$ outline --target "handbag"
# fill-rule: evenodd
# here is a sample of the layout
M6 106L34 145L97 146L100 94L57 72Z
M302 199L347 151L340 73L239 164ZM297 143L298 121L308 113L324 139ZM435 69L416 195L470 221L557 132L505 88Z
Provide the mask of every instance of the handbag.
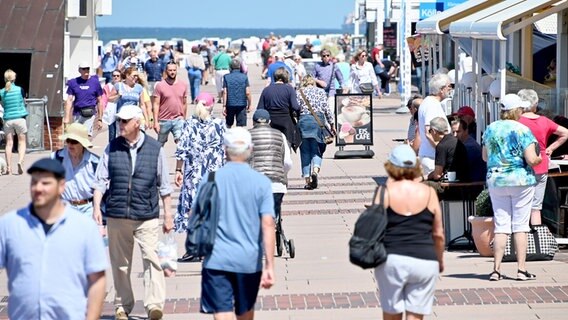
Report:
M94 116L95 114L95 109L92 107L86 107L79 109L79 112L82 117L86 118L90 118Z
M374 90L372 83L361 83L359 86L361 93L366 94L372 94Z
M527 235L527 252L526 261L532 261L553 260L555 254L558 250L558 244L555 238L546 225L533 225ZM505 262L512 262L517 261L514 243L514 238L512 235L508 235L504 255L502 261Z
M310 112L315 119L318 125L319 125L323 135L323 140L325 144L329 144L333 143L335 139L334 139L333 135L328 128L324 125L322 123L319 118L313 110L309 101L306 97L303 91L304 90L299 89L300 93Z
M364 211L361 214L356 221L352 237L349 242L349 254L350 262L363 268L363 269L374 268L384 263L387 259L387 252L383 242L388 222L388 217L383 206L386 186L380 186L376 188L373 198L373 202L380 188L380 199L379 203L374 203Z

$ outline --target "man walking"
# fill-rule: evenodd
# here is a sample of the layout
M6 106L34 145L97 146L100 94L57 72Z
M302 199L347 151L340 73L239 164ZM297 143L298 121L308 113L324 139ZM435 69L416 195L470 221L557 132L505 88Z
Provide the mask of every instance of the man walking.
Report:
M183 123L186 117L187 107L187 84L177 79L177 64L171 61L166 66L166 78L157 84L154 91L154 128L158 136L158 141L163 145L167 142L170 131L174 138L174 142L177 143L181 134Z
M249 81L247 75L243 74L240 69L240 61L237 59L233 59L231 63L231 73L225 75L223 82L223 102L224 100L223 114L226 118L226 124L228 128L232 127L236 119L236 125L242 127L246 126L246 122L247 118L246 113L250 111L251 103L251 97Z
M429 90L430 94L428 97L424 98L418 110L418 120L420 144L418 155L419 155L424 175L428 175L434 170L435 164L435 148L437 144L430 133L430 121L437 117L447 118L441 104L442 100L447 97L451 89L450 82L450 78L445 74L436 74L429 80ZM449 124L446 119L447 127L449 127Z
M150 51L150 58L145 62L144 66L144 70L147 76L149 96L153 96L154 90L156 83L162 80L162 75L164 71L164 67L165 65L162 60L158 58L157 48L152 47Z
M219 192L218 203L219 218L213 252L204 259L202 274L201 313L213 313L215 319L234 319L235 315L240 319L253 319L255 303L260 285L268 290L275 282L274 265L275 232L274 223L274 204L270 181L267 177L251 168L247 163L252 151L251 135L246 129L239 127L227 130L223 140L228 161L225 166L216 171L215 180ZM265 257L265 263L263 268L262 253ZM207 181L208 177L204 176L202 181ZM200 184L199 191L204 184Z
M142 254L144 273L144 306L149 318L155 320L162 318L165 299L165 283L164 276L157 253L159 230L159 198L162 198L164 210L164 222L162 229L164 233L170 232L173 227L173 217L170 210L170 195L173 191L169 181L169 173L163 149L158 142L140 130L140 121L143 116L140 107L133 105L122 106L117 115L121 136L111 141L103 153L96 174L94 198L94 219L101 226L102 220L100 207L103 193L108 189L113 191L108 194L106 202L107 227L109 250L115 290L115 320L127 320L135 304L130 277L132 266L132 257L134 244L139 243Z
M215 55L212 61L215 71L215 82L216 88L218 95L218 103L225 103L222 101L223 93L223 77L229 73L230 64L232 59L225 51L225 46L219 46L219 54Z
M110 47L105 48L105 53L101 60L101 64L100 66L102 70L103 74L103 76L105 79L105 83L110 83L112 80L112 75L113 71L117 69L119 65L119 61L117 57L112 53L112 48Z
M65 189L65 168L56 160L44 158L35 162L27 171L31 176L30 192L32 200L29 206L3 215L0 219L0 268L5 268L7 273L9 294L8 303L8 318L13 319L40 319L44 320L69 319L82 319L95 320L100 318L106 290L105 270L108 266L104 246L98 230L92 220L82 215L62 201L61 196Z
M102 115L104 110L102 106L101 99L103 92L97 75L89 75L90 71L90 64L86 62L81 62L78 67L80 76L68 81L67 98L65 105L65 113L63 121L65 126L73 122L78 122L86 126L90 137L92 136L93 128L98 131L102 126Z
M343 76L340 69L332 62L331 57L331 52L327 49L322 49L321 52L321 62L318 62L315 66L313 75L316 80L317 86L324 89L328 96L328 105L331 106L335 105L333 101L336 91L334 80L336 80L341 84L343 88L347 88L348 84L344 80Z

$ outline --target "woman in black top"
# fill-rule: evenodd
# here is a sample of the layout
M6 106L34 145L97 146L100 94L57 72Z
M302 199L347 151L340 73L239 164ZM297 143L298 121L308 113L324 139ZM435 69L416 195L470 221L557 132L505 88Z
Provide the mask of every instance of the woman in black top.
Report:
M442 223L441 210L436 192L432 188L417 181L422 176L420 164L414 151L410 146L403 144L393 150L384 166L389 177L383 205L388 216L388 222L384 242L388 255L387 261L375 269L375 275L379 286L381 306L383 310L383 319L402 319L402 315L406 312L406 319L423 319L424 314L431 314L436 281L439 275L444 269L443 257L444 247L444 232Z
M296 124L296 120L299 116L301 109L296 98L296 93L294 88L288 84L290 76L287 70L283 67L277 69L274 73L274 83L264 88L259 99L257 109L264 109L269 112L271 119L270 126L282 132L286 137L291 148L296 151L301 142L301 136Z

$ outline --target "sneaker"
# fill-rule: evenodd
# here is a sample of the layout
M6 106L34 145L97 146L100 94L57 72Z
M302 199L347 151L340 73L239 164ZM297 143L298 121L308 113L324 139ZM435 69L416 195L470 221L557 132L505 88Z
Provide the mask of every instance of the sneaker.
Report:
M125 312L123 307L117 307L115 311L115 320L128 320L128 314Z
M163 316L163 312L160 308L156 307L155 307L151 309L150 310L148 313L148 318L151 320L161 320Z

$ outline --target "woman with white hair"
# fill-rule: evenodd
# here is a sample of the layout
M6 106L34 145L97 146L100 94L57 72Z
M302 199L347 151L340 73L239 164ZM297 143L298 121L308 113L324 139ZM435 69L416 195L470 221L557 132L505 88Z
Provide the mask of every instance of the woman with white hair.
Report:
M214 118L211 114L214 104L214 97L208 93L201 93L196 99L197 103L193 116L185 121L175 154L176 158L175 183L177 187L181 187L176 215L174 221L175 231L180 232L186 232L190 210L201 178L208 172L215 171L224 165L225 157L223 145L223 137L226 130L225 122L219 118ZM199 259L185 253L178 261L183 262L199 261Z
M342 53L340 53L336 55L336 67L341 71L345 83L351 83L350 72L351 67L350 64L345 61L345 55ZM341 82L340 84L337 80L333 80L335 81L335 85L336 89L341 87Z
M518 121L528 127L538 141L542 162L534 167L537 183L535 187L535 191L532 203L531 217L530 220L532 225L538 225L542 224L541 217L541 211L547 182L549 161L549 157L553 151L566 142L568 138L568 130L552 121L546 117L535 114L539 99L536 91L529 89L523 89L518 92L518 95L521 99L531 104L528 107L524 108L523 113ZM553 134L558 136L557 140L547 147L548 138Z
M16 134L18 138L18 174L23 174L23 167L24 157L26 153L26 140L27 126L25 118L28 114L25 106L23 89L15 84L16 74L13 70L9 69L4 72L5 87L0 90L0 100L4 110L4 130L6 138L5 154L6 158L6 166L2 174L11 174L13 139L13 135Z

